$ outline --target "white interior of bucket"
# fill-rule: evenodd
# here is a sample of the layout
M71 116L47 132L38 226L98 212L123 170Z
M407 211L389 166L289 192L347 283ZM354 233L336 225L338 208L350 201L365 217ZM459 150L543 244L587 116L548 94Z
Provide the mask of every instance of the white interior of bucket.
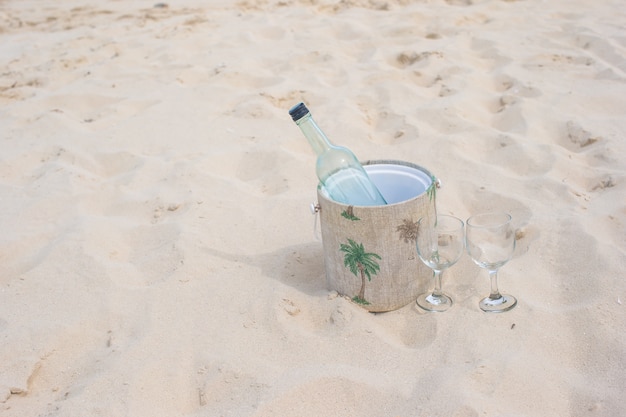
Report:
M372 181L377 187L389 205L390 204L399 203L416 197L426 192L432 181L429 175L425 172L421 170L410 166L393 164L373 164L364 166L364 167Z
M409 200L425 193L432 183L431 177L425 172L414 167L396 164L376 163L378 164L365 165L364 167L370 178L384 197L388 204L394 204ZM322 187L321 190L327 198L329 194Z

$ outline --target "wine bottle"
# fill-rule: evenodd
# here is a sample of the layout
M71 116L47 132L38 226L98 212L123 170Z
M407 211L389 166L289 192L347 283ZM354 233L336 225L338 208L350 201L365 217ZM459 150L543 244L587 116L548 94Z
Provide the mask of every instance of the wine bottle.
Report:
M363 167L353 153L345 147L333 145L316 123L304 103L299 103L290 109L289 113L294 121L299 127L317 155L316 172L318 177L331 199L344 204L362 206L386 205L387 203L377 188L371 181Z

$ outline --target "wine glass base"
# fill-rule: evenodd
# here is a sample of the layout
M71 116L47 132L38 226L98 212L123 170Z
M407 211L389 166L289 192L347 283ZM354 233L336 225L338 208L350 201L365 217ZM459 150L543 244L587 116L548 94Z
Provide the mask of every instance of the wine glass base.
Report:
M517 302L516 298L510 295L503 294L498 298L493 298L487 297L481 300L479 304L480 309L486 312L491 312L495 313L504 312L510 310L516 306Z
M448 295L444 294L440 295L436 295L432 293L426 293L419 296L416 301L417 305L421 308L428 311L437 312L442 312L447 310L453 305L453 301Z

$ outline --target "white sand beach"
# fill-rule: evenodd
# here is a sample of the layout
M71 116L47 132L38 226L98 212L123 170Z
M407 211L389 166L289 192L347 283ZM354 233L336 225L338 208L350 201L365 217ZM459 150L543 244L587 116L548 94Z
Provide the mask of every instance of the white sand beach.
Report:
M170 1L2 0L0 8L0 416L219 416L290 417L325 416L454 417L626 416L626 9L621 1L548 0L174 0ZM304 101L332 141L351 148L362 159L396 159L424 166L443 182L437 196L437 211L464 219L483 210L505 210L513 216L518 238L515 256L500 272L499 288L517 297L518 305L508 313L488 314L478 309L478 301L489 293L489 277L466 255L445 274L444 288L456 302L446 313L426 313L412 303L395 311L374 314L327 288L321 242L314 237L310 204L316 202L315 154L288 114L289 107Z

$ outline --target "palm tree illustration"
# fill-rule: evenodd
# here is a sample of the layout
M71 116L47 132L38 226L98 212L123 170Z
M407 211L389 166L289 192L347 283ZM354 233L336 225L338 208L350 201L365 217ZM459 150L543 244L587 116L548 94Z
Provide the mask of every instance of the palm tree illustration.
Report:
M356 221L360 220L360 218L354 215L354 207L352 206L350 206L340 214L340 215L349 220Z
M371 304L366 301L364 293L365 292L366 276L368 281L371 281L372 275L376 275L381 268L375 259L382 259L378 254L366 252L362 243L357 243L351 239L348 239L348 244L340 244L340 250L345 253L344 260L344 265L349 268L354 275L361 278L361 285L359 294L351 299L360 304Z
M403 224L396 227L396 231L399 232L400 240L404 240L405 243L412 243L414 244L417 238L418 227L418 223L414 222L410 219L403 219Z
M441 184L440 180L439 180L434 176L431 173L431 180L432 180L431 184L427 190L427 194L429 198L429 199L433 204L435 219L437 219L437 215L436 198L437 188L440 188Z

